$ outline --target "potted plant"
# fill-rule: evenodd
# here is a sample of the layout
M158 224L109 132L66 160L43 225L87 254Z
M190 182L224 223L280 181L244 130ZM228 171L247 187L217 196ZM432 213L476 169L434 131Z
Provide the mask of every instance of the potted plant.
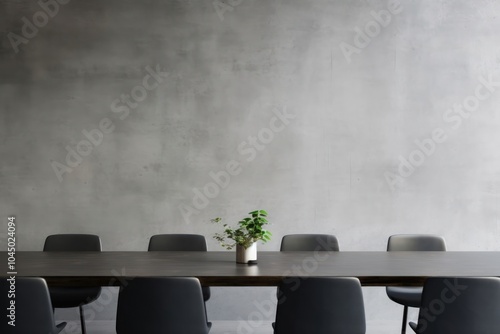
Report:
M268 222L267 217L268 213L264 210L256 210L249 213L250 217L244 218L238 222L237 228L233 228L224 222L223 226L224 230L222 233L215 233L214 238L224 247L229 250L236 246L236 263L256 263L257 259L257 241L262 240L260 241L266 242L270 240L272 233L263 228ZM220 223L223 219L219 217L210 220L214 223Z

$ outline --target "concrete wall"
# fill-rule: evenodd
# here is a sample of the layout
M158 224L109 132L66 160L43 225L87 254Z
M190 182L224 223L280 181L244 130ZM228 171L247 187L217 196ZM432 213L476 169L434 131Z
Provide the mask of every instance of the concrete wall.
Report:
M217 229L208 223L211 217L222 216L231 222L257 207L269 210L274 238L260 250L277 250L282 234L313 232L337 234L342 250L384 250L388 235L399 233L435 233L445 236L450 250L499 250L500 224L500 158L499 154L500 48L498 41L500 3L492 1L405 0L400 3L374 0L354 1L301 0L273 1L241 0L226 1L160 0L139 1L98 0L37 2L0 0L0 158L0 210L4 227L0 231L0 242L4 248L7 215L17 215L19 250L41 250L45 236L54 233L93 233L101 235L104 250L146 250L149 235L160 233L203 233L209 241L209 250L221 250L211 236ZM208 311L212 320L245 319L257 308L252 302L268 298L271 289L215 289ZM388 301L382 289L365 289L368 321L392 323L397 332L401 308ZM107 306L96 313L97 319L113 319L115 302L100 301ZM213 183L217 174L222 187Z

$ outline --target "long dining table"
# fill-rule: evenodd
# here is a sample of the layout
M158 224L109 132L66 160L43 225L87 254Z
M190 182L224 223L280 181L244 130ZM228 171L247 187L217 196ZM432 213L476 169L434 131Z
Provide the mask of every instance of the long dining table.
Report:
M135 251L75 252L38 252L24 251L15 253L15 265L8 269L8 254L0 251L0 261L5 264L2 276L33 277L43 277L50 286L119 286L136 277L197 277L204 286L275 286L285 277L357 277L363 286L421 286L427 277L440 276L465 277L500 277L500 252L381 252L375 251L343 252L287 252L259 251L257 264L236 264L235 253L226 251L194 252L149 252Z

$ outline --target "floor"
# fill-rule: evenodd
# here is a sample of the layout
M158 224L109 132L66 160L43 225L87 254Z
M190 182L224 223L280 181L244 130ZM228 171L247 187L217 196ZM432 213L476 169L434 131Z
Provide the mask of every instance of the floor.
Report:
M215 321L209 334L272 334L271 322L266 322L252 327L248 326L243 326L237 321ZM87 330L88 334L115 334L115 323L112 321L95 321L87 323ZM384 334L393 333L395 334L399 332L400 328L389 328L385 325L379 325L371 323L367 324L367 334ZM81 333L80 330L79 323L71 322L61 334L77 334ZM413 333L410 329L407 333Z
M238 321L216 321L218 322L213 322L210 334L272 334L271 323L266 323L254 328L244 328L242 327L238 328ZM112 321L95 321L87 323L87 334L116 334L115 327L115 323ZM81 331L78 323L70 322L61 334L79 334Z

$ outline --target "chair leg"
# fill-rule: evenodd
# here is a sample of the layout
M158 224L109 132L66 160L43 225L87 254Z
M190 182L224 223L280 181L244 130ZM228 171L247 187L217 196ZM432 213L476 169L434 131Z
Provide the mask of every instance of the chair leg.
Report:
M79 308L80 314L80 318L81 324L82 334L86 334L86 327L85 322L84 311L82 305L80 305Z
M408 306L404 306L403 319L402 324L402 328L401 333L404 334L406 333L407 322Z

